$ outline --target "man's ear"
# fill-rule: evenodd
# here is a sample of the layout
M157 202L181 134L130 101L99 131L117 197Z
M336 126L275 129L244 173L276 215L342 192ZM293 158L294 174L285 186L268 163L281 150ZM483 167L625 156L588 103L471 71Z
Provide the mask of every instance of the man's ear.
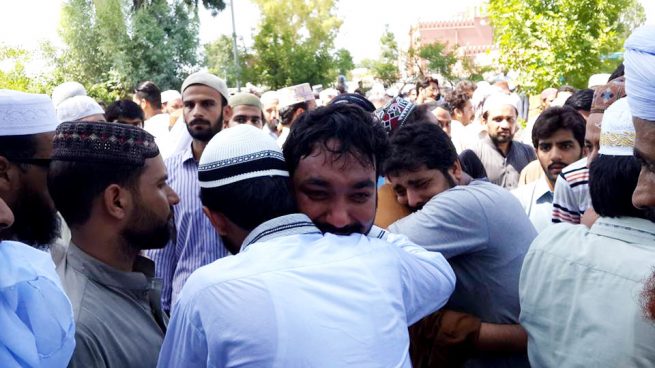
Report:
M295 119L306 111L304 108L299 108L295 110L292 119L292 121L297 120Z
M226 218L223 214L219 212L215 212L211 210L207 207L203 205L203 212L207 217L210 221L213 227L215 228L219 235L223 236L227 235L229 226Z
M131 194L128 190L116 184L111 184L103 191L102 204L106 213L110 216L120 220L126 219L133 201Z
M460 183L463 176L463 171L459 160L458 158L448 171L453 177L455 181L455 183Z
M231 120L233 113L232 107L226 104L227 105L223 107L223 120L224 128L226 128L226 124Z
M11 163L4 156L0 156L0 193L6 193L10 191L11 185L11 181L10 179L12 176L10 172L11 167Z

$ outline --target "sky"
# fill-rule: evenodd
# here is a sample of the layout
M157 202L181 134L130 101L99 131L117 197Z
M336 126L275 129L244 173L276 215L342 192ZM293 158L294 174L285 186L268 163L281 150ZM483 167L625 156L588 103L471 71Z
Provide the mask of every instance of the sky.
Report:
M394 0L339 0L336 13L344 22L335 41L335 47L349 49L356 63L365 58L377 58L379 50L379 39L387 23L395 35L400 47L407 46L410 25L420 21L432 21L449 19L484 1L482 0L405 0L401 2ZM36 48L41 40L49 40L61 45L57 35L60 10L63 0L0 0L2 7L0 14L0 43L31 49ZM246 45L250 46L260 15L257 7L249 0L233 0L237 36L243 39ZM232 35L232 26L229 0L228 7L214 18L206 10L200 11L200 37L201 43L212 41L222 34ZM655 0L639 0L645 8L648 23L655 24Z

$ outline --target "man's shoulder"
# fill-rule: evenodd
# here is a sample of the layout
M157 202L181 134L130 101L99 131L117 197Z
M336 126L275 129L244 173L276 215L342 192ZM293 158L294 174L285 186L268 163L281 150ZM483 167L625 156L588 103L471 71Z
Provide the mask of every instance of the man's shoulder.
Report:
M533 252L541 250L547 250L552 253L554 252L558 252L561 245L564 252L569 246L572 249L579 245L587 237L589 230L585 225L564 222L562 223L552 224L539 233L539 234L534 240L530 248L529 252Z
M589 171L587 167L587 158L585 157L571 164L566 167L561 171L560 176L564 178L567 182L571 183L578 182L584 180L588 180Z

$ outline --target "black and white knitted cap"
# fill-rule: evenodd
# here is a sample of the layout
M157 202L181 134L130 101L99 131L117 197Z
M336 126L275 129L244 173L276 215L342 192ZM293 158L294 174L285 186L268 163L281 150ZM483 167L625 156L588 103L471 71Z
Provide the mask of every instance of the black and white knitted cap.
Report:
M235 127L222 130L211 139L200 158L198 176L201 188L216 188L244 180L260 177L271 176L289 176L282 152L276 142L266 133L248 124L242 124Z

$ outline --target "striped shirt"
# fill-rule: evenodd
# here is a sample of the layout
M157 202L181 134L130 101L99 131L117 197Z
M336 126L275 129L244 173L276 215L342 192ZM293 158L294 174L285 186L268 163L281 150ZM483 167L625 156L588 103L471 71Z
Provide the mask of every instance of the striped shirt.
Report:
M552 222L557 223L566 222L579 225L582 214L592 206L589 191L589 171L587 167L587 158L585 157L573 163L562 170L556 181L554 192L553 203Z
M180 198L180 202L173 209L177 234L175 238L162 249L148 250L146 254L156 262L156 277L162 278L162 308L166 311L170 311L187 279L194 270L229 254L224 247L221 239L203 212L200 197L200 188L198 178L198 163L193 157L191 144L186 149L176 153L165 160L169 176L168 183Z

